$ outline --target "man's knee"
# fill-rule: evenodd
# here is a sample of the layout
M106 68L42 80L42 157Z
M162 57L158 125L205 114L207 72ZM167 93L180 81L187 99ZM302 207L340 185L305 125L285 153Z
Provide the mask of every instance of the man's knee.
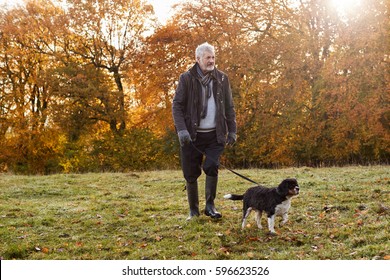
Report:
M214 177L218 176L218 165L215 163L211 163L209 164L204 164L203 169L204 173L208 176Z

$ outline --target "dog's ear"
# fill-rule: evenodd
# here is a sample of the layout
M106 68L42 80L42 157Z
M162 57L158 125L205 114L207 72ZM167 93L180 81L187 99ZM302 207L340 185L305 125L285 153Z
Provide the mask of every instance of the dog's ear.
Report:
M293 178L290 178L285 180L288 181L289 184L291 188L298 186L298 184L297 179Z
M277 190L278 194L279 194L283 196L287 196L289 192L289 188L290 184L291 184L290 179L286 179L282 181L277 188Z

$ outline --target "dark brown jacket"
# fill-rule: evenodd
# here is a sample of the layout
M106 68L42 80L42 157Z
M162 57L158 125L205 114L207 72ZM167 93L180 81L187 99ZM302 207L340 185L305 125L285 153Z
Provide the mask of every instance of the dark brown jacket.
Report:
M190 133L192 140L196 141L197 128L200 121L200 114L202 109L201 90L201 85L197 71L197 63L191 69L180 75L178 86L175 93L172 106L172 111L175 127L177 131L186 130ZM232 96L229 80L226 74L220 71L215 68L213 72L214 79L213 82L213 92L216 104L216 127L217 139L219 143L225 144L228 132L236 133L236 116Z

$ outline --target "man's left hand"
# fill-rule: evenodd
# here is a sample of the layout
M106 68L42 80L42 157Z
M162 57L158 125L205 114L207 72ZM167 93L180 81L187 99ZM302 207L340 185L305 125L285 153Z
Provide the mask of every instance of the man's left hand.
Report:
M228 145L232 145L236 142L237 138L237 137L236 133L230 132L229 131L226 144Z

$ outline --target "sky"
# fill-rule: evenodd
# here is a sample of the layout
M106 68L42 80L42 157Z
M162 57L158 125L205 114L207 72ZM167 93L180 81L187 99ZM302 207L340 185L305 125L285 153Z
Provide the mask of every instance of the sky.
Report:
M171 7L175 4L180 2L183 0L148 0L148 2L154 6L154 11L161 23L164 23L171 15L172 17L172 11ZM0 6L5 5L3 4L10 5L14 5L19 3L23 3L23 0L0 0Z
M173 12L171 8L173 5L187 0L146 0L154 6L154 11L160 22L164 24L168 18L172 16ZM331 0L331 3L342 13L353 10L353 8L358 8L361 0ZM23 3L23 0L0 0L0 6L5 4L10 5L14 5L18 3Z
M171 10L172 5L182 2L181 0L149 0L148 2L154 6L154 10L156 15L159 19L161 23L164 23L171 15L172 17L172 8Z

